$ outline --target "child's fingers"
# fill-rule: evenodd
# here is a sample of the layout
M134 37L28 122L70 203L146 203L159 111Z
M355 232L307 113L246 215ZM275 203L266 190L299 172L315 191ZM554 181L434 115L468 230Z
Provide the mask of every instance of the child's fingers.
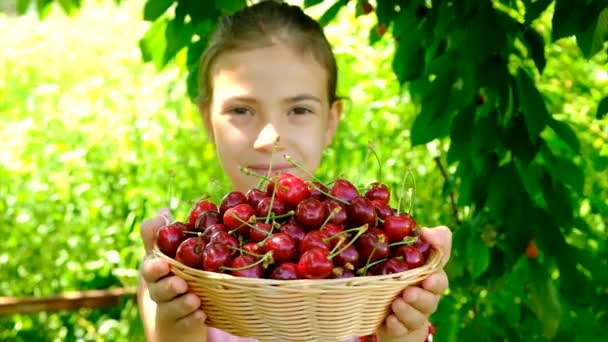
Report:
M386 332L385 332L388 336L395 337L399 337L404 335L408 333L408 330L393 313L387 317L387 318L385 322L386 326Z
M171 276L162 279L156 282L149 283L148 288L151 299L157 303L167 302L184 293L187 291L188 287L184 280L176 276Z
M171 221L171 217L168 209L161 209L156 217L146 220L141 224L140 231L141 236L144 243L144 247L147 254L151 253L155 243L157 233L160 228L170 223Z
M176 328L183 331L189 331L194 328L201 327L205 323L206 317L203 311L199 309L189 314L184 317L178 319L176 323Z
M142 268L142 275L145 281L150 284L156 282L170 273L170 267L167 261L163 259L159 258L146 258L143 263Z
M191 293L187 293L172 300L158 304L158 314L163 317L158 317L169 322L176 322L180 319L185 318L189 315L195 312L200 306L200 299L195 295Z
M439 296L433 293L418 287L409 287L403 292L403 296L404 301L408 304L415 310L426 316L430 315L435 312L437 308L439 300Z
M392 309L394 314L401 324L403 324L407 330L412 331L417 329L421 327L427 320L427 316L423 313L417 310L403 300L403 298L398 298L392 302Z
M422 282L422 287L426 290L431 292L439 296L443 295L449 286L449 280L445 271L441 269L441 271L434 273Z
M452 232L448 227L444 226L440 226L432 228L423 228L421 232L423 238L436 248L442 251L443 255L442 262L442 268L446 265L449 260L451 254L452 238Z

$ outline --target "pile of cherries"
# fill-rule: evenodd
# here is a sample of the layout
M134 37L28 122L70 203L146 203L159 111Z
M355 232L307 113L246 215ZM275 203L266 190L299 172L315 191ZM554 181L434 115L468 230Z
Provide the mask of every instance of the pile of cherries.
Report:
M390 206L389 202L391 194L387 186L379 182L371 183L362 193L348 180L341 178L326 186L317 181L306 181L289 173L282 173L267 181L266 185L251 189L246 193L235 191L227 193L218 205L208 199L200 199L189 213L187 222L174 222L159 229L157 237L157 246L161 252L185 265L196 269L230 274L236 276L282 280L342 278L360 276L393 274L422 266L428 257L430 246L420 235L413 217Z

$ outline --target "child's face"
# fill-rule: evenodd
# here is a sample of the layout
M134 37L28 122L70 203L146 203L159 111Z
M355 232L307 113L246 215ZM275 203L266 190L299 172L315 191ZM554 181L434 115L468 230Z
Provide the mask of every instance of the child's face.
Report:
M308 178L306 174L287 163L283 156L287 154L313 174L320 164L323 149L332 141L342 109L340 102L329 103L327 72L310 54L302 55L284 45L274 45L268 47L223 54L218 57L212 70L211 86L214 92L210 102L202 108L207 127L214 142L221 163L236 190L244 191L255 186L260 179L246 175L239 170L241 166L251 168L255 173L266 174L272 161L272 170L289 172L304 178ZM280 136L279 143L272 158L273 145Z

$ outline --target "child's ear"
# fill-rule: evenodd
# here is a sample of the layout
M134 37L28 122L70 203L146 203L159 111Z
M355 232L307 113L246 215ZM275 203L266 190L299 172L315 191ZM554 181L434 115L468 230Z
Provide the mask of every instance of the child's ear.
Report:
M214 138L210 117L210 102L209 100L201 99L197 99L197 105L204 125L207 132L208 137L210 141L214 144Z
M340 99L336 99L331 105L328 115L328 119L327 128L325 136L325 145L326 147L331 144L337 130L343 111L343 101Z

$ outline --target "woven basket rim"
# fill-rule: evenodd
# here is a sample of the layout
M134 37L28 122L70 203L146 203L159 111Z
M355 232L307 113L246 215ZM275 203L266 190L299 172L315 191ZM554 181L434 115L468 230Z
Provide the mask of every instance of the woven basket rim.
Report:
M153 254L166 260L172 265L188 272L190 276L206 279L215 279L252 285L277 285L302 286L321 285L325 286L340 285L353 285L361 283L366 283L399 281L403 279L408 279L423 274L429 274L433 273L440 268L441 263L443 256L441 250L437 249L431 247L427 263L422 266L401 272L385 275L374 275L358 276L349 278L327 279L309 279L279 280L264 278L257 278L239 277L224 273L206 271L190 267L166 255L155 245L153 249Z

